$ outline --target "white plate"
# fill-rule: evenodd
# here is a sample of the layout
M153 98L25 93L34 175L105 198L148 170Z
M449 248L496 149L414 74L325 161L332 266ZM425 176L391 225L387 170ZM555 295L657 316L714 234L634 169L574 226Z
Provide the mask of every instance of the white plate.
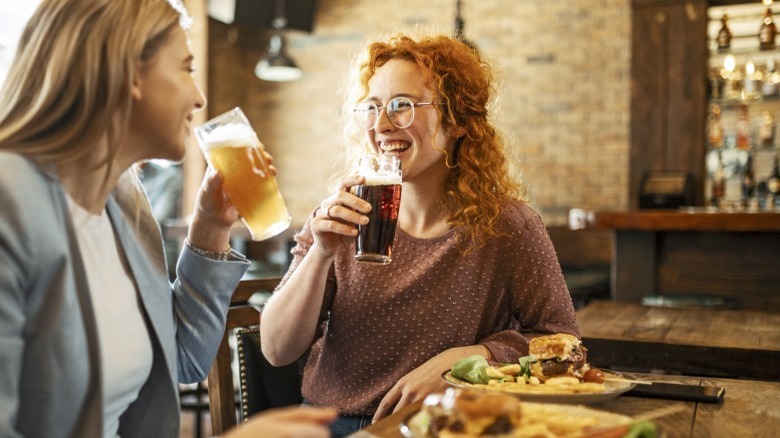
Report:
M496 386L495 389L477 386L451 376L450 370L442 374L442 378L449 384L454 387L488 391L498 391L516 395L524 401L548 403L564 403L583 404L603 402L619 396L633 388L637 384L623 381L614 381L604 380L605 391L597 393L555 394L537 394L518 391L502 391L500 385ZM624 378L619 374L607 371L603 371L605 377Z

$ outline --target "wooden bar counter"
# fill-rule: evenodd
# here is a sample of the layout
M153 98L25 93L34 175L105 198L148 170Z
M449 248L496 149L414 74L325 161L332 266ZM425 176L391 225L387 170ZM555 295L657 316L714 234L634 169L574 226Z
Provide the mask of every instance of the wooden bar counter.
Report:
M614 212L592 212L587 215L586 228L614 231L611 293L614 300L625 302L640 302L644 296L655 294L678 294L723 297L736 302L738 307L780 311L780 213L713 213L700 209L661 211L645 210Z

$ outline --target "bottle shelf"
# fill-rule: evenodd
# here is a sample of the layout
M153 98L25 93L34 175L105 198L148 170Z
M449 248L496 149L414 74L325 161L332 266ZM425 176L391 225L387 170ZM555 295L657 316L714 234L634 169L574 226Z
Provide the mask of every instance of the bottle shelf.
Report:
M780 141L775 136L780 113L780 41L777 34L777 24L771 24L771 18L778 24L780 15L758 2L735 6L709 8L707 77L709 84L708 95L707 140L705 144L705 197L708 203L718 207L735 208L750 211L774 211L780 206L775 191L768 189L777 185L777 161L780 154ZM762 49L760 41L776 43L771 47ZM718 43L724 41L731 47L718 50ZM712 145L722 144L716 148Z
M752 61L759 64L764 64L770 59L775 59L780 62L780 48L776 47L772 49L760 49L757 44L755 47L751 47L735 48L721 51L716 49L711 49L709 59L711 67L723 65L723 61L728 55L732 55L739 64L743 64L748 61Z
M735 108L744 105L751 105L765 103L771 104L775 103L780 104L780 96L762 96L762 97L750 99L737 98L733 99L717 98L709 98L709 104L718 104L722 108Z
M707 44L710 54L710 66L722 65L723 58L730 55L739 60L747 61L751 60L755 63L763 63L772 58L780 56L780 44L777 37L777 11L771 6L764 5L760 2L739 1L739 5L732 4L715 6L708 8L709 19L707 33L708 37ZM719 49L719 44L725 44L727 48ZM762 47L762 43L766 43L769 47Z

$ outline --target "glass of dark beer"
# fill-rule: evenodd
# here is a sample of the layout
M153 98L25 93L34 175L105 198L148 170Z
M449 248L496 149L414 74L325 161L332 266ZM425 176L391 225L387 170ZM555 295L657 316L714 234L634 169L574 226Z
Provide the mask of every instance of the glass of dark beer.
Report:
M368 213L369 221L367 225L358 225L358 235L356 239L356 246L355 259L361 262L386 265L392 261L392 248L397 224L401 195L401 162L399 158L394 156L373 153L362 156L359 165L359 173L366 178L366 183L355 187L355 194L372 205L372 210Z

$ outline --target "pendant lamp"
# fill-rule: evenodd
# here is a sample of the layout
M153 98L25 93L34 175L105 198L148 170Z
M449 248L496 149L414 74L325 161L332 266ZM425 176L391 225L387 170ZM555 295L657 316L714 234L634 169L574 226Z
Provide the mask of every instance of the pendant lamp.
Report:
M296 80L302 76L302 71L290 57L286 54L286 40L284 36L284 30L287 24L284 8L284 0L276 0L275 9L275 18L273 22L273 26L274 30L268 45L268 50L266 54L257 64L255 69L255 73L258 78L262 80L279 82Z
M454 37L468 46L475 50L477 50L475 43L474 43L466 37L464 32L465 24L461 14L461 0L456 0L456 15L454 25Z

